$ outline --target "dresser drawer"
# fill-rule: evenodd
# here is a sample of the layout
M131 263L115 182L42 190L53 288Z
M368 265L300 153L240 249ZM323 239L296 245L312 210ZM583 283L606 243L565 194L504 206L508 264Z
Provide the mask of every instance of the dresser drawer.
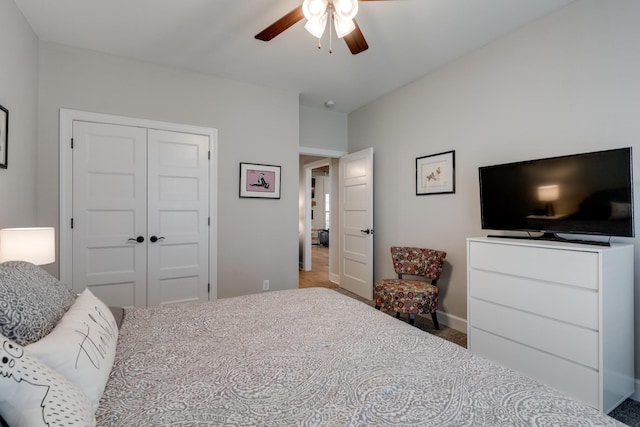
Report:
M599 384L598 371L562 359L541 351L513 342L472 327L470 337L470 347L473 352L505 366L520 372L565 393L570 395L596 408L600 407Z
M588 289L573 287L521 277L502 274L491 271L471 269L469 273L470 284L469 289L470 297L488 301L580 326L594 330L598 330L598 295L596 291Z
M515 244L480 242L472 241L469 245L469 266L473 268L557 283L597 290L598 286L598 254L594 252L576 250L556 249L531 246L522 246Z
M540 350L583 365L595 369L599 368L598 347L598 332L587 329L496 304L471 298L469 318L473 328L489 331L493 334L530 347L534 347ZM472 352L476 349L471 347Z

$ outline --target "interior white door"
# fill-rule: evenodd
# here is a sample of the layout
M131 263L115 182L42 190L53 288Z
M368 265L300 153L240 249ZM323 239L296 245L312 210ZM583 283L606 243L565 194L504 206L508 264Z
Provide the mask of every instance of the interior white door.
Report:
M341 263L340 276L340 286L369 300L373 299L373 147L341 157L340 162L340 259Z
M149 236L148 251L148 305L155 305L203 299L208 299L208 248L209 244L208 219L209 170L208 163L209 141L208 136L176 132L148 129L148 206L149 210L148 223Z
M147 129L137 127L73 121L73 225L72 240L73 274L72 278L74 291L79 292L88 287L101 299L111 305L126 306L146 306L147 170Z

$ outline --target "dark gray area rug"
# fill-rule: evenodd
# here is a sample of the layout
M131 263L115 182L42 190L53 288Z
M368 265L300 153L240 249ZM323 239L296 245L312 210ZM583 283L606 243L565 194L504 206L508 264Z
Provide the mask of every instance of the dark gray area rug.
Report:
M431 320L430 316L424 316L418 315L415 320L415 326L424 331L440 337L466 348L467 344L467 334L442 325L440 330L436 330ZM629 399L627 399L608 415L613 418L632 427L640 427L640 402ZM334 290L364 303L373 307L373 301L365 299L351 292L341 288L334 288ZM401 316L399 319L408 323L408 315ZM386 313L389 314L395 317L395 313Z
M626 400L609 414L611 417L632 427L640 427L640 402L635 401L630 399L626 399Z

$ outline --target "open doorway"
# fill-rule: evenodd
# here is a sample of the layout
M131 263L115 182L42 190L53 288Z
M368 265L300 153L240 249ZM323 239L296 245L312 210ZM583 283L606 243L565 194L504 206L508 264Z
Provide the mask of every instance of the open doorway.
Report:
M300 190L300 260L299 287L338 287L339 275L337 271L337 245L331 243L337 241L337 220L336 216L337 196L337 176L336 159L313 156L301 155L300 160L301 169Z
M355 293L366 299L372 299L373 285L373 148L366 148L350 154L345 153L317 160L306 159L301 154L300 161L299 207L299 254L300 270L312 270L311 219L311 198L312 170L329 164L330 188L329 269L329 282L336 284L341 288Z

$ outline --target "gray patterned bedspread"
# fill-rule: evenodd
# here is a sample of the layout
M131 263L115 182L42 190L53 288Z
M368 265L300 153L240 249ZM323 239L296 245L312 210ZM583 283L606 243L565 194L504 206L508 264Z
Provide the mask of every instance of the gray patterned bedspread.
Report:
M611 426L622 424L545 386L477 356L463 348L417 329L350 298L328 289L314 288L264 293L209 302L126 310L114 366L97 414L98 426L196 426L214 425L237 426L382 426L386 425L455 426Z

